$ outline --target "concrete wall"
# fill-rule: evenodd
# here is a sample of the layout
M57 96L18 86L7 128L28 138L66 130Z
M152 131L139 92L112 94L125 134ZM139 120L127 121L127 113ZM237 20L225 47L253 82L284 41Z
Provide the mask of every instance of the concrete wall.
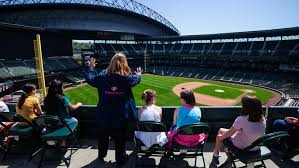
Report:
M241 107L232 106L228 107L208 106L210 107L200 107L202 111L202 121L208 123L210 128L210 135L209 139L213 141L217 133L219 128L223 127L224 128L230 128L236 117L238 117L241 109ZM96 114L96 106L82 106L73 113L75 117L79 120L80 124L78 135L82 138L96 138L96 120L95 122ZM283 118L287 116L291 116L298 117L298 113L297 111L299 107L288 107L276 106L274 107L264 108L265 115L267 118L267 132L272 132L272 124L274 120L279 118ZM174 111L176 107L163 107L163 115L162 120L169 128L171 125ZM15 104L9 104L10 111L15 111ZM134 128L134 123L130 123L130 130L132 131ZM132 137L132 132L130 133L130 137Z

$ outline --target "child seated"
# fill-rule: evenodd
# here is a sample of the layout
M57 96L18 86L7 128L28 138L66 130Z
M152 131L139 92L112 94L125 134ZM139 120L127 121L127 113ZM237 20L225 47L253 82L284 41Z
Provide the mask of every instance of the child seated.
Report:
M142 95L142 99L145 103L138 111L138 115L139 121L150 121L161 122L162 115L162 111L161 107L156 106L155 104L157 100L157 95L155 91L153 90L148 89L144 91ZM151 147L151 146L155 144L159 144L161 146L165 145L167 142L167 137L165 133L166 132L149 132L135 131L135 137L139 139L145 144L147 149Z
M183 126L188 125L200 123L201 115L201 110L197 107L195 107L196 104L194 95L192 91L185 90L180 93L180 99L179 99L182 106L176 109L174 113L173 120L173 130L168 133L168 146L170 149L172 142L173 136L177 133L177 129ZM173 140L177 143L184 146L188 146L190 147L198 144L202 142L208 136L203 133L202 134L192 135L179 135Z

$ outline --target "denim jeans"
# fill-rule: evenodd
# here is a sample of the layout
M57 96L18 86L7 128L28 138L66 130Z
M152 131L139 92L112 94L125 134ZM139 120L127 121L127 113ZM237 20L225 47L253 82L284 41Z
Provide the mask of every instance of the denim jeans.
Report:
M274 121L273 126L273 130L274 132L281 131L287 131L295 126L293 125L295 124L291 124L286 121L287 120L278 119Z

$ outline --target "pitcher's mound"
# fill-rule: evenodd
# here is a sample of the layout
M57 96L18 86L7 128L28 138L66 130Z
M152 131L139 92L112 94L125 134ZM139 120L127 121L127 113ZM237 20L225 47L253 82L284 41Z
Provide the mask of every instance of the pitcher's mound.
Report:
M235 99L231 99L221 98L209 95L197 93L194 93L196 103L201 104L212 106L233 106L240 102L240 100L243 94L237 98ZM214 85L212 84L201 82L188 82L186 83L182 83L177 85L172 88L173 92L178 96L180 96L180 92L184 90L191 90L205 86L210 85ZM224 92L224 90L216 89L215 92Z

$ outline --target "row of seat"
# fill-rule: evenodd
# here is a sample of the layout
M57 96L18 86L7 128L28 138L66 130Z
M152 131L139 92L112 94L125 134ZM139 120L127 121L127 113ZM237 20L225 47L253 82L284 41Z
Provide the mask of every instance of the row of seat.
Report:
M144 53L145 50L154 54L170 53L189 54L195 53L205 55L209 55L244 56L263 56L286 55L297 54L298 50L296 47L298 43L298 40L282 40L280 41L263 41L241 42L233 42L211 43L185 43L163 44L127 44L104 44L99 43L95 44L95 48L97 52L105 54L113 52L125 52L130 55Z
M217 80L227 82L235 82L254 85L267 87L275 89L280 91L284 93L283 97L291 98L295 98L295 99L299 97L299 85L297 80L292 79L293 75L284 73L271 72L255 73L248 71L244 71L240 70L236 71L224 69L220 69L199 68L195 68L175 66L150 66L147 71L157 74L165 76L185 77L209 80Z
M7 129L7 135L21 136L32 135L36 129L39 134L34 134L42 138L44 143L39 147L49 146L44 142L54 140L59 140L63 139L63 137L74 134L77 129L78 125L74 125L70 128L71 132L67 127L61 127L57 128L57 127L50 128L51 126L61 122L59 119L52 116L41 116L40 121L36 121L40 119L38 117L31 125L31 127L23 128L19 127ZM293 113L295 108L275 107L271 108L271 113L268 113L267 126L268 133L271 132L271 126L274 120L278 118L284 118L284 116L292 116L297 114ZM85 123L89 113L95 114L95 108L89 107L87 112L83 110L85 109L81 109L82 111L75 114L84 114L84 117L80 116L76 116L81 122L81 126L85 127L82 131L92 133L94 131L86 131L86 126L92 126L91 122ZM2 122L8 121L15 122L27 122L19 116L14 113L1 113L0 118ZM143 126L139 123L137 126L138 130L143 131L147 130L152 131L157 127L151 126ZM183 132L192 133L199 133L200 129L196 129L188 128L182 128ZM210 123L208 128L206 124L201 124L201 128L209 129L211 133L213 130L211 122L214 122L211 120L203 120ZM228 120L221 116L219 112L218 113L221 118L228 122ZM167 131L166 126L163 126L163 131ZM1 114L7 115L9 116L1 117ZM50 129L44 129L46 125ZM166 112L164 116L166 117L167 113ZM232 117L235 114L231 113ZM35 124L39 122L41 124ZM45 131L39 131L43 129ZM228 109L224 111L229 111ZM204 116L206 116L204 112ZM48 136L41 136L46 135ZM13 109L13 107L10 108ZM269 157L269 155L266 156ZM38 150L33 150L36 151Z
M27 120L21 116L13 112L4 112L0 114L0 123L4 128L4 132L1 133L1 140L4 140L4 137L13 136L15 140L19 140L25 137L38 137L35 139L39 142L37 144L30 154L28 161L31 161L33 157L40 153L41 153L41 156L38 167L41 167L46 149L51 148L57 142L66 141L71 139L69 147L71 148L69 157L63 159L68 167L70 163L71 156L73 153L73 149L76 144L79 148L80 146L75 134L78 127L78 123L74 122L75 123L68 124L56 116L46 115L42 115L34 118L32 123ZM7 155L12 148L12 142L8 140L6 146L2 160L6 159ZM28 127L23 127L17 124L11 127L7 127L4 122L17 122L15 123L24 122L28 124ZM53 147L68 147L66 146L61 146L57 145ZM54 144L50 144L50 142L55 142Z
M69 72L66 74L66 77L71 83L76 84L81 84L85 81L85 77L81 69L79 70L77 70Z
M0 113L1 125L4 125L3 122L26 122L30 126L26 127L14 126L10 128L6 128L6 135L21 137L30 136L38 134L42 141L41 145L37 149L33 151L29 158L29 162L36 154L41 153L41 158L38 166L41 167L44 157L45 150L50 146L48 142L66 140L68 137L73 139L71 146L71 152L69 157L63 159L67 165L69 165L73 147L75 143L80 146L75 136L78 125L79 124L75 123L68 125L55 116L43 115L34 119L32 123L29 122L19 115L14 113ZM271 157L271 152L267 147L279 144L282 138L289 135L285 132L277 132L275 133L268 134L254 142L252 145L243 150L238 149L230 145L228 141L225 141L224 144L228 149L230 157L230 160L224 163L224 165L232 163L237 159L246 164L248 164L261 161L263 166L265 166L263 160L270 159ZM176 157L195 158L195 167L197 160L197 156L201 156L205 168L205 162L203 154L203 149L207 139L191 147L184 146L177 143L173 140L171 150L169 157ZM203 133L208 134L209 130L208 124L204 123L190 125L184 126L178 129L177 133L173 138L180 134L191 135ZM151 122L139 122L137 125L137 131L154 132L166 132L166 127L163 123ZM153 146L147 150L142 150L142 145L144 145L141 141L135 138L136 150L136 157L138 160L138 154L144 154L149 155L156 154L165 155L166 150L165 145L163 150L156 145ZM261 146L260 150L256 152L250 152L249 150L257 146ZM11 148L9 144L3 158L4 160L8 152ZM181 153L177 154L177 153L183 150L185 151L183 155Z
M0 78L2 79L6 79L20 77L33 75L37 73L35 60L18 60L14 61L6 61L0 62ZM44 59L44 70L46 73L53 72L68 70L73 69L77 69L81 67L74 59L70 58L46 58L48 59Z
M202 141L202 142L190 147L186 146L180 144L175 141L176 136L181 135L194 135L203 133L208 135L209 131L209 127L207 123L200 123L198 124L193 124L184 126L178 129L176 134L173 137L171 147L168 154L166 154L166 147L164 146L162 147L157 144L152 145L149 149L145 150L142 149L142 146L145 146L142 141L135 137L136 151L136 159L138 159L140 155L144 156L157 155L177 158L178 157L191 158L195 158L194 166L196 167L197 160L197 156L201 156L203 165L206 168L203 149L207 140L207 138ZM235 161L240 161L247 165L252 164L256 162L261 162L261 166L266 167L264 161L271 158L271 152L268 147L274 147L282 144L284 139L288 136L287 132L282 131L278 132L270 133L260 138L254 142L246 148L242 150L235 147L230 140L226 139L223 143L228 150L227 153L229 159L219 167L226 167L233 164L235 168L236 166ZM137 124L137 130L145 132L167 132L166 125L160 122L143 121L138 123ZM259 150L255 151L249 151L254 148L259 146Z

